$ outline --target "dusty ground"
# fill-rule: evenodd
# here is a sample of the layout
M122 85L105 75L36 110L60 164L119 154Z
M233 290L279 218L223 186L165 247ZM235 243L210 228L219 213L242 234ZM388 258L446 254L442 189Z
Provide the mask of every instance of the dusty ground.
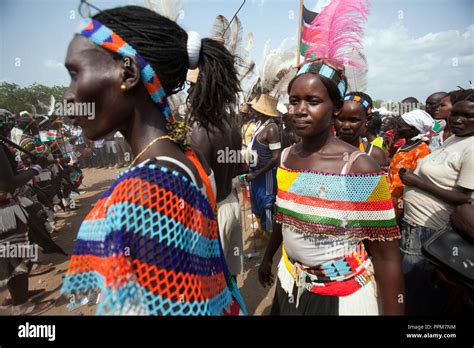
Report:
M264 289L258 281L258 267L263 255L267 241L262 238L253 237L252 218L249 204L244 202L242 206L242 221L245 222L244 235L244 273L238 277L238 284L250 315L264 315L269 313L274 292L274 287ZM70 255L72 251L79 226L86 215L105 189L112 183L119 171L115 169L84 169L84 185L80 188L86 192L74 198L81 208L76 211L58 214L56 223L58 231L53 234L54 240ZM67 269L69 261L69 256L51 254L47 255L41 254L38 261L42 264L53 263L56 269L48 274L30 277L30 290L45 288L47 293L40 300L57 299L56 306L41 315L93 315L95 311L95 305L86 305L68 312L66 307L70 299L58 295L62 282L62 278ZM7 288L0 288L0 304L8 294ZM10 315L10 308L0 308L0 315ZM277 255L274 262L274 269L279 256ZM257 252L259 256L252 256Z

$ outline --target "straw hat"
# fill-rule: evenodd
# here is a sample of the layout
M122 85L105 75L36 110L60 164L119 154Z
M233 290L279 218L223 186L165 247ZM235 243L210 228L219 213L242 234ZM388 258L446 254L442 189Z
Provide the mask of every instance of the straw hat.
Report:
M279 115L277 108L278 101L279 100L267 94L262 94L256 103L252 104L251 105L252 108L258 112L267 116L274 117L278 117Z
M239 111L242 113L248 113L249 111L249 104L247 103L242 103L239 108Z
M197 83L199 72L199 68L195 68L197 69L189 70L188 71L187 75L186 80L191 83Z

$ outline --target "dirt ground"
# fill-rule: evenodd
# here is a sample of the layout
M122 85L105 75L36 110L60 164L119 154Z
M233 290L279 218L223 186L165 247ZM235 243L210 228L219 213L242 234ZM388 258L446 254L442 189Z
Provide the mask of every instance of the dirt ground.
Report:
M246 304L249 315L265 315L269 313L274 293L275 284L270 288L264 289L258 281L258 266L263 256L267 242L265 238L255 236L252 226L252 217L249 204L240 199L242 215L244 241L244 273L238 276L238 285ZM79 227L86 214L90 211L93 205L110 185L120 171L119 169L85 169L83 185L80 190L86 191L78 197L74 197L80 208L74 211L57 214L56 227L58 231L53 233L53 239L64 249L67 254L71 256ZM43 264L53 263L55 269L47 274L29 277L29 290L46 288L46 292L40 300L57 299L55 306L41 315L95 315L96 306L88 304L72 310L66 308L69 302L68 297L60 296L59 292L63 277L67 269L70 257L56 254L39 254L38 263ZM7 288L0 288L0 303L8 296ZM0 307L0 315L10 315L10 307ZM274 260L275 273L279 257L277 254Z

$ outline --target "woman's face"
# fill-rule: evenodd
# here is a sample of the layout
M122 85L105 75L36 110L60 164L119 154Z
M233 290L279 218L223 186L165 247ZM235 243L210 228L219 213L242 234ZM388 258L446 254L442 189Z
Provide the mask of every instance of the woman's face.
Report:
M419 133L417 129L409 125L400 117L398 120L397 125L397 133L399 137L399 138L410 139L418 135Z
M332 118L336 110L325 86L317 76L311 73L305 73L299 77L294 81L290 92L289 101L290 105L289 109L292 113L290 118L293 123L296 134L302 138L314 136L325 132L330 129Z
M449 95L442 99L438 107L435 112L435 119L442 119L446 120L449 116L452 108L451 99Z
M92 110L94 114L84 112L71 117L75 125L82 128L87 138L94 140L102 138L113 131L121 127L133 111L130 104L126 102L124 95L120 88L123 80L123 68L120 60L114 60L111 54L82 36L76 35L69 45L65 64L71 78L70 84L63 96L68 103L81 103L82 108L76 107L76 110Z
M452 108L451 114L448 119L449 126L453 134L457 136L463 137L472 136L474 135L474 102L464 100L456 103Z
M350 101L345 101L343 107L341 115L337 116L335 120L335 127L338 137L342 140L349 143L353 143L360 138L364 129L366 125L367 119L367 115L365 110L362 105L354 101L348 100Z
M382 121L381 131L385 132L389 130L395 130L396 128L397 123L395 118L391 117L385 117Z

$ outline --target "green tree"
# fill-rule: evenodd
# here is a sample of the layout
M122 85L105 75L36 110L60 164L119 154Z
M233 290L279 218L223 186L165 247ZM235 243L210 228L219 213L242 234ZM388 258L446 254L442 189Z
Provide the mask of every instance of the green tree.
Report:
M21 87L14 83L1 82L0 85L0 109L6 109L15 114L25 110L31 113L33 105L39 114L44 114L48 111L45 108L40 106L39 101L48 106L50 105L50 96L53 95L58 103L63 99L63 93L67 87L61 86L56 86L50 87L35 83L33 85L26 87Z
M384 102L383 100L379 99L373 101L373 106L378 109L378 108L382 107L381 106Z

